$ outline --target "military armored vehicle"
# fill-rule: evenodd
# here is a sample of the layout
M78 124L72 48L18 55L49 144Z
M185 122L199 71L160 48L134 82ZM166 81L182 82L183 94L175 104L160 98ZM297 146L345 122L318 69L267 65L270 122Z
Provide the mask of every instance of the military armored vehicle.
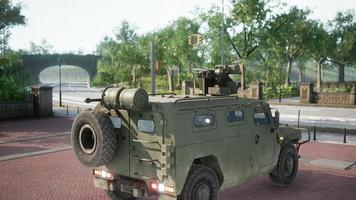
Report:
M95 109L86 111L79 114L74 121L72 128L71 138L75 155L81 163L93 169L94 185L104 190L113 199L134 199L140 197L156 195L161 199L210 200L217 199L219 190L235 186L257 176L268 174L275 184L284 186L290 184L295 177L298 169L298 150L301 143L301 135L300 130L279 124L279 112L272 113L269 105L265 101L240 98L236 95L238 85L229 78L229 74L239 73L237 64L227 66L219 66L214 70L203 70L196 73L197 85L200 90L200 96L179 96L172 94L163 94L149 95L143 89L137 88L127 89L123 87L113 86L106 88L100 99L87 99L86 102L99 101Z

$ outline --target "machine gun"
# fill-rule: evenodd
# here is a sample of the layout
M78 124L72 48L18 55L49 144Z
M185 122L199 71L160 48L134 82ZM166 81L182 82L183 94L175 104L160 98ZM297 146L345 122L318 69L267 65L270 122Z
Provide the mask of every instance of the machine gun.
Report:
M233 81L229 76L229 74L241 74L240 69L237 63L230 65L217 65L214 70L205 69L203 70L198 70L194 72L195 78L195 83L199 88L201 92L200 94L204 96L208 94L215 96L225 96L227 95L236 94L240 84Z

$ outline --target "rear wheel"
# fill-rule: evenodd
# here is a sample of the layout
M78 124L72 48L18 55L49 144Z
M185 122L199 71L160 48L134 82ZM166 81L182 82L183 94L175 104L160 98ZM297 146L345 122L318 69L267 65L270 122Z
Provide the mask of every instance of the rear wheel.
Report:
M216 200L218 196L219 186L218 179L216 174L214 170L208 167L203 166L199 165L194 165L191 169L188 176L182 192L179 197L179 199L186 200Z
M138 199L134 197L130 194L118 191L106 191L108 197L112 199L113 200L135 200Z
M71 139L73 147L73 150L76 156L81 163L87 166L94 167L104 165L110 162L114 154L117 147L118 147L117 134L109 117L108 114L101 112L97 113L94 115L88 111L84 111L77 116L73 123L71 134Z
M269 175L272 181L276 184L280 186L285 186L291 183L294 179L297 173L298 169L298 153L294 145L289 143L285 145L282 147L277 165L273 171Z

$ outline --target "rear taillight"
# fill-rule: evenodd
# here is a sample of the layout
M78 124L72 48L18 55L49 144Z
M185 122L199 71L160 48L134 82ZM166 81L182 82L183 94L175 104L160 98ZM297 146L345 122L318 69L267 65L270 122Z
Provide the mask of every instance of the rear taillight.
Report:
M151 182L150 185L150 189L157 192L161 193L165 193L174 194L174 187L168 186L162 183Z
M114 180L114 175L110 172L106 172L108 171L94 169L93 171L93 175L97 177L109 180Z

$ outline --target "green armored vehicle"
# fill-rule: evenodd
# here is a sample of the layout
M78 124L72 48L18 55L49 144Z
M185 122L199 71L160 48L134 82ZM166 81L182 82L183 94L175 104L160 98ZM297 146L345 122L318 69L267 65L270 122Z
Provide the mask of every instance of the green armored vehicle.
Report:
M197 83L201 96L177 96L172 94L148 95L143 89L126 89L122 87L109 87L104 90L101 99L87 99L87 102L100 101L95 109L80 113L74 121L72 129L72 142L75 155L81 163L93 169L94 185L106 191L109 197L113 199L135 199L139 197L158 195L160 199L211 200L217 199L219 190L235 186L257 176L268 174L274 183L284 186L292 182L297 173L298 165L298 150L300 145L301 135L299 130L280 125L278 110L272 115L270 106L264 101L240 98L236 94L238 85L231 80L228 75L239 72L237 66L230 66L218 67L214 70L205 70L197 73Z

